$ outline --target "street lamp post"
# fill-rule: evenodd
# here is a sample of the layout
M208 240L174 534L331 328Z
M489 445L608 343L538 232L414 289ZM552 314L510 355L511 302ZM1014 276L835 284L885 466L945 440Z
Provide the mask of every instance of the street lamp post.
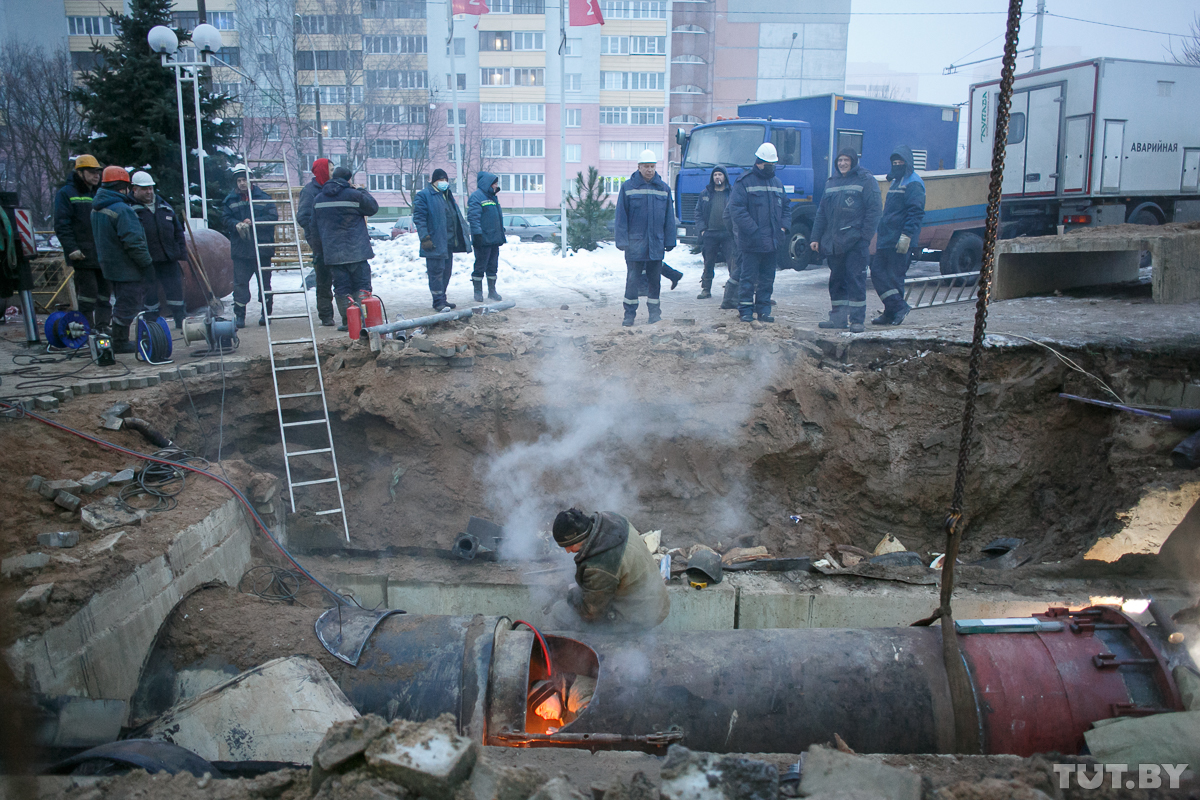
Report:
M170 61L169 57L178 51L178 39L175 32L165 26L155 26L148 33L147 40L152 50L160 54L163 66L171 66L175 74L181 153L181 162L185 203L190 218L191 193L187 162L187 152L184 125L182 83L189 79L193 85L198 165L199 173L198 178L201 194L201 217L206 228L208 217L205 165L206 154L203 147L202 120L199 87L200 73L203 68L208 66L208 56L220 49L223 43L220 31L212 25L200 24L192 31L191 39L200 53L200 61L192 62ZM186 78L184 72L190 73Z
M313 71L315 91L314 96L315 116L317 143L317 158L323 158L323 132L321 116L321 106L319 72L317 65L316 50L303 18L300 14L294 14L295 19L300 23L301 29L308 40L313 59Z

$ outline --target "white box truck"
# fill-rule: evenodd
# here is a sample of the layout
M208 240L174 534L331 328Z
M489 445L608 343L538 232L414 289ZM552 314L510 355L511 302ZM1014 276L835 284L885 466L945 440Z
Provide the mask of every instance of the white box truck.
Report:
M1002 203L1001 238L1053 234L1060 225L1068 229L1121 223L1156 224L1200 219L1200 67L1170 63L1100 58L1020 75L1015 79L1006 149ZM999 85L998 80L971 86L967 164L972 168L991 168Z

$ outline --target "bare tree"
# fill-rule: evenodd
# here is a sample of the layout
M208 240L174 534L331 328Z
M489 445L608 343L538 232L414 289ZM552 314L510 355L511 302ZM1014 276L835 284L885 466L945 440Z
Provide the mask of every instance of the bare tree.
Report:
M32 210L37 220L44 221L52 215L53 196L58 184L70 170L71 141L83 138L87 128L70 96L73 85L73 68L69 52L64 48L50 51L12 39L5 43L0 58L0 154L4 161L3 181L5 188L19 193L23 204Z
M1170 49L1171 54L1176 63L1196 65L1200 65L1200 13L1197 13L1189 27L1189 34L1182 39L1179 54Z

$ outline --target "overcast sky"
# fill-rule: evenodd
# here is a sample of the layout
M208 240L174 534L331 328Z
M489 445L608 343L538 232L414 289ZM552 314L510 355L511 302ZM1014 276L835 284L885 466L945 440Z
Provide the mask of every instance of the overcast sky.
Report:
M919 101L948 104L966 102L970 84L999 77L1000 59L965 68L953 75L944 76L941 71L949 65L1002 54L1008 4L1002 0L905 0L852 0L847 62L885 62L892 70L919 74ZM1101 56L1155 61L1170 60L1169 45L1178 53L1180 38L1046 16L1043 31L1043 68ZM1186 34L1200 7L1196 0L1046 0L1047 13L1168 33ZM1034 39L1036 0L1024 0L1019 49L1033 46ZM1031 52L1018 59L1018 74L1032 70ZM998 11L989 15L920 15L932 12L963 12ZM872 16L884 12L901 13L905 16Z

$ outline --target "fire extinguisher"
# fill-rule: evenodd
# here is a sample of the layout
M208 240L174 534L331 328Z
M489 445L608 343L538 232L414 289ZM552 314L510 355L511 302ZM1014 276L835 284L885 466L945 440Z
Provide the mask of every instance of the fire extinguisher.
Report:
M382 301L368 292L363 291L358 300L351 303L347 310L347 323L350 340L356 340L365 334L365 329L371 327L384 324L385 318ZM366 324L361 321L365 310Z

